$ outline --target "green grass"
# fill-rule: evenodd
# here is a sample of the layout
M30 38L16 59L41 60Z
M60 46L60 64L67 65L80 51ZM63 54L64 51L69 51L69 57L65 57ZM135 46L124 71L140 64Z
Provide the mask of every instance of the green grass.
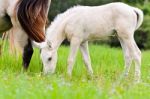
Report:
M32 59L28 72L24 73L22 71L22 67L21 63L22 61L20 55L19 57L10 54L7 48L5 50L3 54L0 58L0 99L150 99L150 51L143 51L142 54L143 55L142 62L142 82L138 84L134 84L133 81L134 70L134 66L132 66L129 77L115 88L116 91L112 94L110 94L111 89L113 84L119 77L123 71L124 67L124 63L123 56L121 49L117 48L110 48L107 46L90 45L90 53L92 61L92 65L94 72L93 78L89 78L80 53L78 54L76 62L73 71L72 79L69 79L66 74L67 65L67 59L69 48L64 46L61 47L58 52L58 62L55 75L48 75L44 76L41 72L42 66L40 59L38 50L36 50Z

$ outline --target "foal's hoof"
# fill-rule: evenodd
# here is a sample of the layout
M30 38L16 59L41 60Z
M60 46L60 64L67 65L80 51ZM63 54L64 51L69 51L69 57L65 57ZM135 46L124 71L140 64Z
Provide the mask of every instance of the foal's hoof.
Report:
M48 75L54 75L54 72L43 72L43 75L47 76Z
M94 76L94 75L90 73L91 74L87 74L87 78L90 80L93 80Z
M67 79L71 80L72 78L72 74L71 73L67 73L66 75Z
M139 79L135 79L134 82L136 84L138 84L142 81Z

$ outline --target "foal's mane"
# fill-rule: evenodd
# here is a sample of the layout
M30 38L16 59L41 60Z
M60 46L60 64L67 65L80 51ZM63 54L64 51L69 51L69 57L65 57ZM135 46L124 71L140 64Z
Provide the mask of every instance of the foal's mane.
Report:
M37 42L41 42L45 40L45 26L47 19L47 15L48 13L50 0L19 0L19 1L16 6L17 16L20 23L22 27L29 37L31 39Z

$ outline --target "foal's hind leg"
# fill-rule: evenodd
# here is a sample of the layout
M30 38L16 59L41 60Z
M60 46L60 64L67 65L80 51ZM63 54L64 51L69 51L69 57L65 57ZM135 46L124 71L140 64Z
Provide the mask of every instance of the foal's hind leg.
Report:
M23 53L23 65L25 70L27 70L29 66L30 61L32 57L33 52L33 48L31 42L30 38L29 40L28 38L28 42L24 48Z
M127 77L129 73L130 67L132 62L132 58L130 54L129 50L124 41L125 40L123 40L120 38L118 38L120 42L121 46L123 50L124 58L125 64L125 68L123 73L123 77Z
M141 68L141 52L136 43L134 39L133 43L134 41L134 46L136 50L139 57L140 58L135 58L135 79L138 83L140 81L141 75L141 70L140 72Z
M89 74L92 75L93 74L93 70L91 66L91 61L89 53L88 45L88 41L85 42L80 45L80 48L84 61L85 64Z
M135 48L135 41L132 35L131 36L126 38L122 38L123 41L128 50L130 55L131 55L131 57L135 63L135 71L136 69L135 74L135 79L138 83L140 80L140 73L141 59L141 54L139 49L138 51L136 46Z

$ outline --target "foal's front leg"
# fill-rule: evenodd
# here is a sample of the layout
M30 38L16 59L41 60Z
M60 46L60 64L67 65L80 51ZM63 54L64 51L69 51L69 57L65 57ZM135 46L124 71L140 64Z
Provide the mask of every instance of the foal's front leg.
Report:
M29 66L30 61L32 57L33 52L33 48L31 42L30 38L29 40L28 38L28 42L25 46L23 50L23 66L25 70L27 70Z
M71 43L70 47L70 51L68 59L68 69L67 73L70 77L72 75L72 71L75 60L77 54L81 41L80 39L73 37L75 38L72 38L71 42L70 45Z
M91 61L89 53L88 45L88 41L85 42L80 45L80 48L84 61L85 64L89 74L92 75L93 75L93 70L91 65Z

